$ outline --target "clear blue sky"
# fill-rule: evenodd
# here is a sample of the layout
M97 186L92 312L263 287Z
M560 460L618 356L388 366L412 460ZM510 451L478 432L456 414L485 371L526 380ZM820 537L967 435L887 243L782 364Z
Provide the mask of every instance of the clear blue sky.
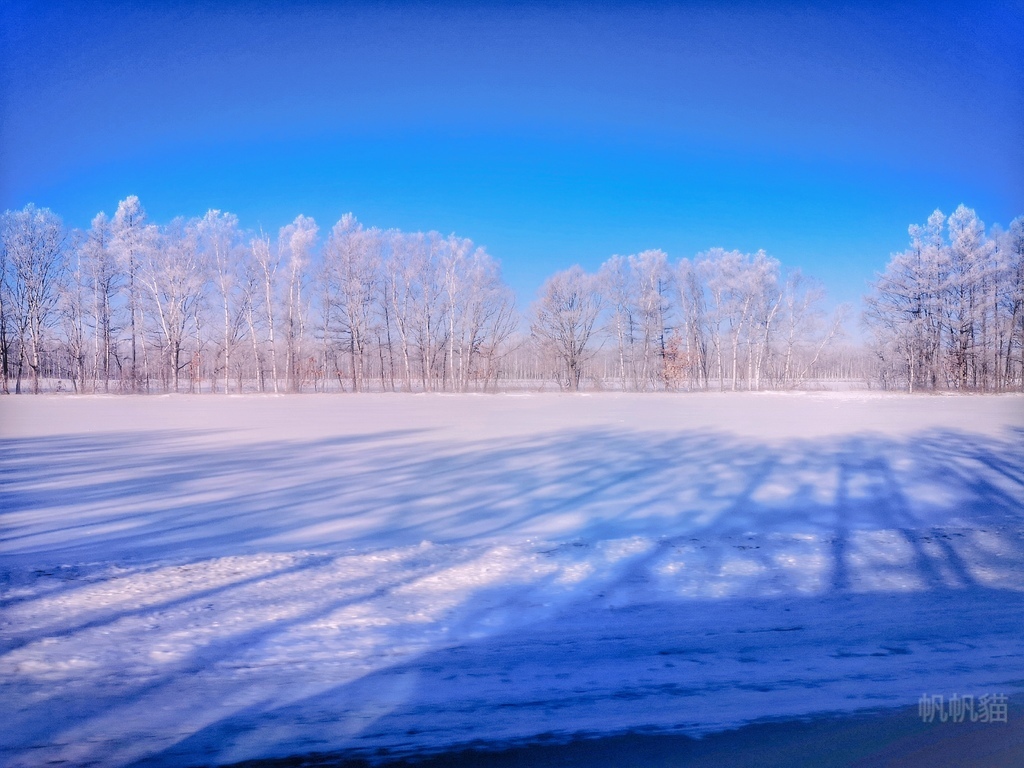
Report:
M715 246L766 251L825 280L834 300L856 300L893 251L905 248L907 225L966 202L989 224L1024 214L1024 6L1021 2L899 3L491 3L27 2L5 0L0 11L0 210L34 203L54 209L72 226L87 226L91 216L136 193L157 222L214 208L236 212L245 227L275 231L300 213L314 216L324 232L347 210L369 225L455 232L487 247L502 263L507 280L527 302L546 275L575 263L593 269L610 255L659 246L676 259Z

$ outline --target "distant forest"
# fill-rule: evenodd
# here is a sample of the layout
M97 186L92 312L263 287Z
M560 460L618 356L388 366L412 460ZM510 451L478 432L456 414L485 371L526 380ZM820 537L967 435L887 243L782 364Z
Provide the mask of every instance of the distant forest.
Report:
M147 392L480 391L523 388L659 391L791 389L841 380L895 391L1024 391L1024 216L988 232L973 210L961 206L947 218L937 210L924 225L910 227L910 248L893 256L868 297L863 318L852 317L846 306L827 316L821 284L766 254L714 249L674 263L660 249L609 258L595 274L576 267L551 275L528 310L520 312L495 260L485 249L460 236L368 228L346 214L325 234L305 215L280 229L276 237L242 230L235 215L212 210L203 217L152 224L136 196L121 201L113 217L98 214L87 231L68 230L55 213L32 205L0 216L0 357L3 391ZM850 344L843 330L852 321L865 324L867 342Z

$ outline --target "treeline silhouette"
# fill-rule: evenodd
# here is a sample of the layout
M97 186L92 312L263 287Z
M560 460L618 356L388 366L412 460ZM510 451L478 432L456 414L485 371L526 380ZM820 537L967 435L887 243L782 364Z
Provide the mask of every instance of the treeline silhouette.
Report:
M369 228L347 213L327 233L301 214L274 236L241 229L236 216L211 209L204 217L154 224L134 195L120 202L112 218L100 212L86 231L67 229L55 213L32 205L0 216L0 359L3 391L151 392L461 391L527 388L654 390L760 390L807 386L828 379L856 380L889 388L991 390L1024 387L1024 313L1022 309L1024 218L988 234L974 212L961 206L947 221L937 211L925 227L911 227L911 249L894 257L868 300L869 345L853 345L843 340L848 306L826 317L822 285L766 254L714 249L674 263L660 249L609 258L595 274L574 266L547 279L531 308L521 313L494 257L463 236Z

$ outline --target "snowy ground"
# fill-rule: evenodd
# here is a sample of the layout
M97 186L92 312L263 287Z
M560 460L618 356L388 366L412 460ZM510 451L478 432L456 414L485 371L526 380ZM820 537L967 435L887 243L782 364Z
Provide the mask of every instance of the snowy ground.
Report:
M329 751L420 753L470 742L645 730L701 733L761 719L914 704L922 694L1015 694L1024 689L1024 398L814 394L518 396L22 397L0 401L0 765L190 765Z

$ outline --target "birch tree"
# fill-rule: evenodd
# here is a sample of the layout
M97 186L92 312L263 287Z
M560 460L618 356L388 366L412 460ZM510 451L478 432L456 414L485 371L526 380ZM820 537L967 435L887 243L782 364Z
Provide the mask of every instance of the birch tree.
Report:
M598 274L608 304L609 314L607 330L616 340L616 361L621 388L638 390L656 386L663 382L663 369L667 340L667 316L669 311L672 276L666 253L659 250L649 250L626 257L615 255L603 264Z
M598 276L609 308L608 332L614 337L618 375L620 386L623 390L627 389L629 380L635 371L633 357L635 318L635 287L628 257L615 254L601 266Z
M146 214L137 196L130 196L120 202L112 222L112 249L121 271L125 276L123 287L126 294L128 320L130 369L128 379L128 390L135 392L139 391L142 380L139 373L139 357L145 355L144 339L141 338L144 322L140 300L139 269L143 260L147 258L156 235L156 228L148 224Z
M57 319L57 306L65 278L66 262L65 244L66 236L61 220L48 209L38 209L31 204L19 211L6 211L0 218L0 247L7 273L9 311L15 319L14 330L18 348L18 361L16 379L16 392L20 393L23 370L26 363L31 371L34 393L41 391L41 368L46 337Z
M679 314L679 326L670 337L670 344L672 363L672 383L684 376L697 387L707 389L709 385L709 344L711 344L707 304L702 276L703 266L682 258L675 270L675 283L677 291Z
M394 230L389 237L389 248L384 267L384 291L389 314L394 323L400 342L404 388L407 392L412 390L412 348L414 329L414 308L417 302L417 290L414 275L414 255L418 250L422 250L422 234L411 236Z
M9 394L9 381L11 369L11 348L15 329L19 326L20 314L15 312L14 301L14 273L13 264L8 256L7 241L3 233L6 222L6 217L9 212L5 212L4 218L0 220L0 367L2 371L2 390L4 394Z
M174 392L179 392L180 373L191 361L183 361L182 355L191 326L195 321L198 305L203 299L203 286L206 280L206 271L200 255L198 222L178 218L171 222L166 233L147 250L139 274L140 280L148 292L154 318L164 350L169 389Z
M459 303L452 308L458 315L458 321L451 326L458 329L458 376L453 385L462 392L468 390L472 379L477 378L486 384L496 372L495 366L505 353L505 346L515 329L517 321L514 306L514 297L501 278L500 265L482 248L476 248L464 262L460 282Z
M343 344L348 353L351 385L354 393L364 388L366 375L365 368L368 349L373 337L373 318L378 295L382 257L383 235L379 230L365 230L350 212L345 215L334 225L323 250L323 275L326 282L324 296L333 314L328 313L323 330L325 337L337 341L339 336L344 338Z
M77 231L72 234L72 243L70 247L71 261L67 270L67 277L62 283L58 304L65 351L68 361L74 392L84 392L87 374L87 344L85 323L88 312L87 286L83 243L86 237L84 233Z
M246 323L245 309L242 304L247 297L241 288L244 247L236 216L216 210L211 210L196 224L200 247L206 255L204 261L209 267L218 305L220 340L221 371L224 394L229 393L232 359L237 347L244 339ZM237 389L241 390L241 378L239 374Z
M269 352L272 386L275 393L279 392L279 372L276 335L277 319L276 299L278 288L280 261L279 251L272 248L269 237L262 234L250 241L250 254L249 271L250 284L258 285L259 300L252 303L251 310L255 314L255 304L259 303L261 319L265 322L266 337L266 346ZM255 325L252 313L249 317L250 330L254 333ZM254 348L257 340L253 334ZM261 391L266 389L264 381Z
M603 304L597 280L583 271L578 265L557 273L544 283L532 312L531 332L541 345L550 350L560 362L564 375L565 386L572 391L579 391L584 365L596 352L592 344L592 338Z
M285 304L286 380L286 386L289 391L299 391L303 377L301 370L304 349L303 345L307 314L307 306L303 296L309 266L318 230L314 220L300 214L291 224L281 228L279 235L279 252L287 257L288 280Z
M87 293L87 300L92 339L92 364L94 388L98 380L102 381L102 390L108 393L112 371L112 362L116 356L115 341L117 330L115 317L117 297L120 289L121 274L117 267L113 251L111 223L103 212L93 218L91 226L79 251L82 277Z

